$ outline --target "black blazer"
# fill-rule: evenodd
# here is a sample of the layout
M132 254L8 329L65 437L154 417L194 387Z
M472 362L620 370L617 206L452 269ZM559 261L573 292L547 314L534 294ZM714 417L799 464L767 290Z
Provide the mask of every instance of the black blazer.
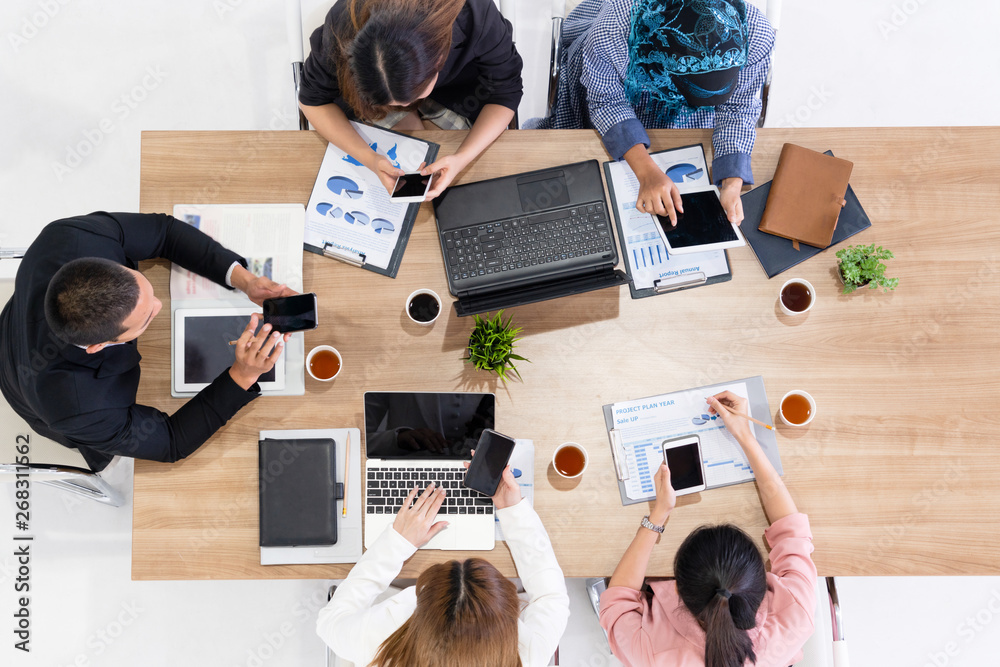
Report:
M134 403L140 375L140 355L135 341L105 348L94 355L58 339L48 326L44 313L44 298L50 279L63 264L81 257L108 258L135 270L142 259L165 258L225 286L226 273L234 261L245 265L244 260L198 230L167 215L99 212L49 223L29 247L17 271L14 293L0 315L0 390L12 407L38 434L70 447L78 448L94 470L102 470L115 454L170 463L191 454L232 417L239 409L259 395L259 386L245 392L226 371L172 415Z
M468 0L454 23L451 48L431 95L432 99L474 122L485 104L497 104L516 111L523 94L521 74L522 60L513 43L511 24L501 14L492 0ZM338 0L330 10L323 25L316 29L310 37L311 52L304 64L299 99L302 104L315 107L336 102L351 120L357 118L342 97L331 55L335 44L331 27L349 19L346 10L350 0Z

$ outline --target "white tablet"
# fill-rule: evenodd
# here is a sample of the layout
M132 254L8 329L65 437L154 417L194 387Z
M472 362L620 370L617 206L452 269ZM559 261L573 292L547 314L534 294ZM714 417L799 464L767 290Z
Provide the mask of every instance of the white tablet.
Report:
M230 341L237 340L245 329L253 313L261 313L256 307L234 308L178 309L174 312L173 369L173 385L175 393L196 393L208 385L235 362L235 346L229 345ZM262 391L274 390L281 391L285 385L285 355L281 354L272 370L260 376L258 381Z
M711 189L681 194L683 213L677 212L677 226L672 226L668 217L655 215L657 229L670 254L698 253L742 246L746 244L738 226L730 223L721 204L719 190L713 185Z

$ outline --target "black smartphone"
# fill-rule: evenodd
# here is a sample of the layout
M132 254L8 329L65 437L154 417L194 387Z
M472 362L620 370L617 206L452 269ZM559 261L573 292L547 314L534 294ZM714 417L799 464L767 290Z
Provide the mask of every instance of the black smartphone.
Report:
M474 454L464 479L464 486L489 496L493 496L496 492L515 445L515 440L490 429L484 429L476 446Z
M316 293L310 293L292 296L267 299L263 301L264 324L271 324L273 330L283 333L287 333L314 329L318 326L317 297Z

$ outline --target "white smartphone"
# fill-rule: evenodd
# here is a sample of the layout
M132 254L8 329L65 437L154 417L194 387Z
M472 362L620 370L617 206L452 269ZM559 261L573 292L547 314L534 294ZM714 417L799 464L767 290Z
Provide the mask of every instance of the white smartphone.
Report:
M671 476L671 483L677 496L698 492L706 489L706 479L700 442L700 438L696 435L689 435L663 441L662 446L665 460L670 470Z
M427 193L430 189L433 174L427 176L417 173L406 173L398 177L394 187L393 192L390 196L391 202L402 203L419 203L424 201Z

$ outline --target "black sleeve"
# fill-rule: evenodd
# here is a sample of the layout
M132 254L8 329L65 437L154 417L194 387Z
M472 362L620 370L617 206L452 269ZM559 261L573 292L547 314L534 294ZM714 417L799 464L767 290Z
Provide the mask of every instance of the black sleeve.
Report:
M84 415L78 415L64 423L55 423L50 426L65 436L72 444L107 454L164 462L173 462L186 457L195 451L244 406L259 396L259 385L254 384L248 392L234 382L227 369L171 416L150 406L134 405L126 409L100 410Z
M333 19L334 14L332 9L326 23L315 30L310 37L310 45L311 51L303 65L303 73L299 93L299 102L308 106L320 106L337 102L341 97L341 92L336 74L332 69L332 63L329 56L331 46L332 34L328 27Z
M492 0L485 0L482 17L477 19L474 34L477 52L474 60L484 81L489 89L489 96L483 104L497 104L516 111L523 95L523 85L521 75L523 62L514 45L512 26L501 14Z
M134 265L141 260L162 258L205 277L222 286L226 286L226 274L235 261L246 267L245 260L196 228L165 214L112 213L107 215L114 220L120 230L120 239L127 259Z

